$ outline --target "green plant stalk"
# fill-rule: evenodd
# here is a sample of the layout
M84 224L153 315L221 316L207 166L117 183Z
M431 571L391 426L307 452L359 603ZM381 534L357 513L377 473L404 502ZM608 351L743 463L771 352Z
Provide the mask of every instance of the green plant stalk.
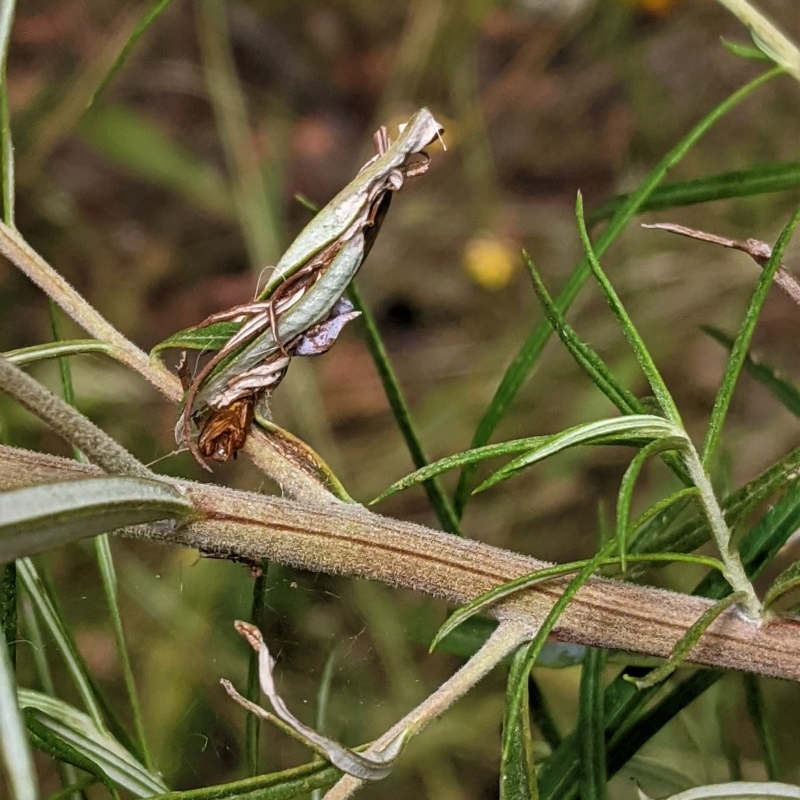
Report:
M781 74L783 70L776 68L764 73L736 91L704 117L656 166L613 216L594 245L594 252L601 257L671 168L677 164L691 147L720 119L760 86ZM523 344L503 377L487 410L480 421L472 440L471 449L486 443L526 378L530 369L542 351L553 330L546 321L534 329ZM574 270L555 302L562 313L570 306L590 274L588 259L583 259ZM470 493L471 478L476 467L468 466L462 471L454 497L455 512L461 516Z
M741 606L749 618L754 621L760 620L762 613L761 604L753 586L748 578L739 554L731 540L731 532L726 523L709 478L694 444L689 441L682 455L691 478L698 491L697 497L704 512L713 538L725 567L724 575L734 591L741 593L743 600Z
M128 38L118 55L90 99L87 107L94 105L109 84L123 66L130 52L143 33L168 6L173 0L155 0L151 8L146 12L138 25Z
M372 314L364 302L355 283L350 284L348 295L356 310L360 311L367 339L367 345L380 378L396 423L405 442L415 468L419 469L427 466L429 462L412 420L409 409ZM437 480L431 478L423 483L428 499L443 529L457 535L461 535L459 519L450 501Z
M74 683L86 711L98 727L104 728L105 724L101 707L96 697L83 661L69 631L61 623L50 593L30 558L18 560L20 579L30 600L56 643Z
M133 719L135 735L140 757L148 770L155 771L155 764L149 747L127 644L124 631L121 610L119 604L118 583L108 534L102 534L94 538L93 543L108 607L117 655L121 670L124 684Z
M248 122L245 102L236 73L227 21L226 5L213 0L203 0L196 4L196 19L206 81L227 163L229 174L233 176L231 189L242 234L252 266L274 263L279 255L279 244L281 240L281 223L276 201L277 195L275 188L267 186L265 176L256 154Z
M581 781L581 800L605 800L607 795L606 752L603 709L604 705L604 691L602 682L605 651L598 648L588 648L584 658L581 675L578 727L582 760L585 766Z
M763 761L768 781L775 781L780 779L780 773L776 748L776 739L777 725L774 731L767 721L767 714L760 682L756 676L745 674L742 678L746 700L747 710L763 755Z
M22 614L27 639L30 644L30 652L34 667L37 684L42 692L52 696L56 696L55 685L46 654L48 649L46 645L39 619L30 601L23 601L22 606ZM77 785L79 779L77 770L73 765L57 761L56 767L62 787Z

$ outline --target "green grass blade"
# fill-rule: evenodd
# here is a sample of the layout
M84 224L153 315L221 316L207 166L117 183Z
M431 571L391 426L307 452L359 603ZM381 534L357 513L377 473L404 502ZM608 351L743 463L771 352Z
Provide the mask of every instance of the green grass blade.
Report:
M264 560L261 564L261 572L254 581L252 590L250 614L250 622L260 628L265 627L266 619L266 613L269 607L268 598L271 591L275 589L274 580L270 581L270 572L280 571L279 567ZM246 766L249 775L254 776L260 773L259 763L260 721L254 714L247 714L245 720L245 742ZM246 691L246 696L250 701L258 703L261 691L259 682L257 654L251 650L248 659L248 669Z
M745 371L768 390L788 410L796 416L800 417L800 389L793 383L780 376L775 368L766 363L755 359L748 353L745 357L743 366ZM702 330L710 337L719 343L729 351L731 351L734 343L734 339L718 329L710 326L701 326Z
M14 226L15 192L14 155L8 103L6 69L9 43L15 10L15 0L0 3L0 209L3 221L10 226ZM8 655L13 666L16 662L17 621L16 568L13 563L0 565L0 631L8 645Z
M768 723L765 705L759 676L743 673L742 678L745 694L747 711L756 734L762 754L765 771L768 780L775 781L780 777L777 754L777 743L773 731Z
M22 559L17 563L20 580L38 615L53 639L72 679L84 707L95 724L99 727L103 727L103 715L101 707L96 697L83 660L72 637L58 611L50 592L30 559Z
M503 724L504 737L510 745L503 750L500 767L499 790L499 800L537 800L538 794L529 709L528 686L528 674L521 675L525 660L525 649L521 647L513 657L507 685L514 687L520 681L524 687L520 700L521 706L512 714L507 702L512 702L513 692L508 692ZM512 717L517 725L513 731L506 730Z
M402 390L392 367L374 318L362 299L356 285L352 283L348 290L348 295L356 310L361 312L361 318L367 339L367 345L378 372L392 412L415 467L419 469L427 466L429 462L413 423ZM424 481L423 486L440 524L444 530L461 536L459 520L447 496L437 481L430 477Z
M602 269L599 260L589 237L584 218L582 193L578 192L576 204L576 216L580 237L589 266L603 293L609 306L616 317L625 335L663 413L676 425L681 426L680 415L672 397L644 342L616 292Z
M679 162L690 148L722 117L763 84L781 74L781 70L774 69L764 73L736 91L704 117L657 165L619 208L595 243L594 250L598 257L602 256L662 180L668 171ZM545 321L532 331L507 369L473 436L471 449L486 444L525 380L552 333L549 325ZM589 275L589 263L584 259L575 269L555 302L562 313L571 305ZM455 512L461 517L469 495L474 467L468 466L462 472L454 499Z
M8 101L6 68L7 64L8 48L15 11L15 0L7 0L0 4L0 179L2 183L0 190L0 199L2 207L2 218L6 225L13 226L15 211L15 190L14 155Z
M276 262L281 250L282 228L280 213L280 188L275 169L270 170L271 184L256 151L248 119L245 100L236 71L228 26L226 5L215 0L202 0L195 4L198 34L209 97L212 105L231 180L233 197L237 216L253 268Z
M47 659L48 647L42 632L42 628L30 602L25 602L22 609L26 639L30 644L30 653L34 668L36 679L36 684L43 693L52 696L56 696L55 682ZM70 786L78 783L78 772L72 765L58 762L56 766L62 786Z
M15 672L9 653L4 633L0 629L0 761L4 764L5 784L10 793L9 800L38 800L37 780L31 751L17 700L17 694Z
M641 205L637 213L662 210L732 198L739 198L759 194L772 193L797 188L800 184L800 161L761 165L746 170L721 173L703 178L662 184L654 190L646 202ZM587 215L587 226L591 229L598 223L612 216L627 200L629 195L623 194L595 209Z
M83 115L78 123L78 133L85 144L133 176L178 194L199 209L209 212L222 219L231 219L233 215L233 202L227 185L219 172L165 133L155 124L139 113L117 105L102 104Z
M605 660L605 652L598 648L588 648L584 660L581 675L578 718L577 726L579 731L580 749L584 765L581 781L581 800L605 800L607 795L606 754L603 710L604 706L603 671Z
M763 268L759 281L749 303L729 356L719 390L716 396L701 454L702 462L706 467L715 453L734 390L747 355L754 330L775 275L780 266L784 254L795 228L800 220L800 205L783 229L777 241L767 265Z
M109 536L104 534L94 538L94 547L110 617L118 663L121 669L124 686L133 719L136 742L142 759L146 768L151 771L155 770L154 762L148 746L140 704L124 630L119 600L119 589Z
M143 33L168 6L173 0L157 0L145 14L132 33L89 101L88 106L92 106L97 101L108 85L113 79L126 61L129 54Z

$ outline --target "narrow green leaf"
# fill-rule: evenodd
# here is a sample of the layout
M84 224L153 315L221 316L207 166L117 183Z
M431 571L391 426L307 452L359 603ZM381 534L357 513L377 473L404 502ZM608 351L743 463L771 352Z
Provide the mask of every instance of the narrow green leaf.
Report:
M75 750L84 758L89 760L118 786L132 793L137 797L147 798L157 793L166 791L167 787L160 776L148 770L136 759L106 730L95 722L86 714L57 698L27 689L19 689L19 705L47 731Z
M797 589L800 584L800 561L795 561L777 576L766 593L763 601L765 609L774 603L779 598Z
M119 794L114 783L98 764L86 756L82 752L60 737L55 735L36 717L35 712L27 710L24 716L28 733L35 748L49 755L60 765L68 765L79 768L87 773L109 790L114 800L119 800Z
M597 648L588 648L584 660L581 676L577 728L579 732L580 748L584 768L581 779L581 800L604 800L607 794L605 730L603 710L604 704L603 671L605 660L604 650Z
M247 104L236 70L226 5L213 0L202 0L195 5L198 38L208 96L211 102L230 180L230 187L238 221L252 266L276 263L281 251L280 244L282 240L280 160L276 158L267 170L248 119ZM278 120L271 120L270 140L275 140Z
M796 448L764 472L725 498L722 504L726 522L733 529L755 509L796 477L796 472L800 465L800 448ZM693 550L708 541L709 535L706 520L701 516L686 522L676 529L672 529L668 526L682 509L676 505L668 520L659 516L652 518L647 530L642 530L630 547L631 552L641 552L647 550L669 550L685 552Z
M7 90L8 84L6 72L8 48L15 11L15 0L8 0L0 5L0 182L0 199L3 221L10 226L14 226L15 206L15 178L14 155Z
M751 45L747 45L729 40L721 36L721 42L724 47L735 56L750 60L765 62L772 60L761 50Z
M242 322L226 322L214 323L201 328L195 327L186 328L173 334L153 347L150 352L151 357L159 356L165 350L171 349L198 350L212 352L219 350L242 326Z
M677 425L681 425L680 415L672 397L643 340L613 287L602 269L589 236L584 219L582 194L578 192L576 204L576 217L581 240L588 263L612 311L617 318L624 333L664 415Z
M10 795L10 800L38 800L37 780L31 752L17 700L15 671L10 660L4 632L0 628L0 758L4 766L5 778Z
M548 292L528 253L523 250L523 259L528 267L537 297L549 323L575 360L600 390L623 413L644 413L644 408L637 398L617 381L612 372L596 351L580 339L576 332L567 322L565 317Z
M78 124L79 135L87 145L118 166L126 170L133 176L175 192L192 202L197 207L224 219L230 219L233 211L232 201L226 184L219 172L166 134L159 127L142 115L130 109L117 105L100 104L82 116Z
M745 357L744 364L745 371L769 391L794 415L800 417L800 389L793 383L781 377L773 367L754 358L748 352ZM733 349L734 339L718 329L708 326L700 326L703 331L729 351Z
M500 800L534 800L538 798L532 736L529 711L528 684L528 674L520 675L520 671L525 665L525 649L521 648L513 657L508 682L509 686L514 687L520 681L524 686L516 713L511 714L507 704L517 699L511 691L506 696L506 708L504 714L504 738L508 743L508 747L503 749L500 767L499 794ZM506 730L512 718L515 726L514 730Z
M643 512L639 518L631 526L631 530L636 531L648 524L653 520L658 520L659 524L668 524L672 520L665 512L672 507L679 505L682 506L684 501L690 499L696 500L698 496L697 488L693 486L689 486L681 489L656 502ZM652 548L656 550L659 548Z
M754 330L775 275L781 264L785 250L800 219L800 206L798 206L780 234L767 265L763 269L761 275L744 315L742 323L733 344L722 379L719 391L717 392L701 454L702 463L707 466L715 453L718 445L722 429L737 381L747 355Z
M666 679L670 675L683 663L702 635L715 620L725 611L742 600L746 595L742 592L733 592L717 602L703 613L682 635L674 647L669 658L664 664L648 673L646 677L637 680L631 679L638 689L645 689L656 685Z
M768 723L766 710L759 676L745 673L742 677L744 686L747 710L762 752L766 775L769 780L777 780L779 776L777 753L776 733Z
M123 65L138 40L145 31L168 6L173 0L156 0L151 7L145 14L127 41L89 101L88 106L90 107L95 103Z
M352 282L348 290L348 295L356 310L360 312L367 339L367 345L376 367L394 417L415 467L419 469L427 467L429 462L412 421L409 409L399 383L393 369L373 316L361 297L356 284ZM432 477L426 477L423 484L430 503L443 529L457 535L461 535L459 519L441 485Z
M617 443L629 444L667 438L671 440L686 439L685 434L671 422L660 416L641 414L601 420L575 426L552 436L548 442L515 459L481 483L474 491L479 492L513 476L522 470L541 460L571 447L596 443L600 440L607 442L612 438Z
M39 617L55 643L58 654L62 657L79 695L84 707L99 728L103 726L103 712L94 690L85 664L72 636L58 612L52 595L30 559L26 558L17 561L19 578Z
M520 700L525 689L525 680L561 614L575 595L603 562L613 551L615 544L612 539L598 551L593 558L587 560L580 570L569 583L551 608L534 637L524 650L524 660L518 673L519 677L514 686L509 686L507 696L515 699L507 701L508 715L507 731L513 731L516 724L514 715L520 707ZM501 754L511 747L511 742L507 740L504 730ZM542 785L540 776L539 789L541 794Z
M111 348L107 343L92 339L82 339L80 340L58 341L41 344L9 351L1 354L5 359L18 366L23 366L45 360L92 353L99 353L110 354Z
M771 782L731 782L720 784L711 784L697 787L672 795L662 800L797 800L800 796L800 787L788 784Z
M617 547L620 558L622 571L626 571L626 560L627 544L630 532L629 521L634 489L639 476L646 462L652 456L670 450L680 450L686 447L686 437L665 437L648 443L635 455L625 472L621 481L617 500L616 513L616 533Z
M458 627L499 600L510 595L551 579L560 578L575 572L583 571L588 563L594 564L595 568L619 564L621 559L607 555L614 549L615 543L612 539L603 549L600 556L596 556L589 560L583 560L554 565L517 578L492 589L468 602L455 611L438 630L430 644L430 651L436 649L445 637L449 636ZM678 561L706 566L722 571L723 565L718 559L699 555L665 552L629 556L628 560L633 562Z
M456 453L426 465L392 484L390 487L370 502L370 505L378 503L395 493L413 486L451 469L501 456L527 451L551 440L553 436L547 435L514 440Z
M311 763L279 772L268 774L204 788L170 792L152 797L150 800L287 800L306 796L316 788L328 788L342 776L342 771L322 761L316 761Z
M676 165L696 142L722 117L763 84L781 74L780 70L772 69L737 90L702 119L656 166L645 178L637 189L627 197L614 214L594 245L594 253L600 258L661 182L669 169ZM510 364L500 382L493 398L483 415L473 436L471 449L485 445L533 367L550 336L552 328L544 321L531 332ZM571 305L590 273L588 262L585 258L577 266L554 302L563 313ZM474 465L467 465L462 471L454 499L455 510L458 516L462 514L470 493Z
M702 670L684 680L654 707L646 712L641 711L657 692L662 691L661 685L640 691L622 675L607 687L605 716L608 747L608 773L611 777L658 731L723 675L720 671ZM800 484L794 482L786 493L742 539L740 546L743 561L751 578L755 578L800 525ZM548 800L577 798L582 764L576 736L571 733L540 769L540 795ZM730 594L730 587L722 574L712 574L701 580L693 594L718 599ZM758 479L767 485L775 478L771 469ZM629 667L627 674L644 675L644 670ZM747 492L736 500L745 504Z
M637 213L669 209L724 199L744 197L759 194L783 191L800 186L800 162L782 162L773 164L762 164L746 170L720 173L711 176L684 181L667 183L658 186L639 208ZM597 208L587 216L587 225L591 229L598 223L612 216L628 199L629 195L623 194Z
M121 610L119 602L119 590L109 535L99 535L94 540L94 548L109 611L117 656L117 659L121 669L125 690L132 714L139 753L147 769L153 771L154 763L148 747L140 705L132 668L130 656L125 636Z
M41 484L0 494L0 563L35 554L90 536L127 526L167 519L182 519L193 513L194 506L173 487L161 481L138 478L109 476L52 484Z

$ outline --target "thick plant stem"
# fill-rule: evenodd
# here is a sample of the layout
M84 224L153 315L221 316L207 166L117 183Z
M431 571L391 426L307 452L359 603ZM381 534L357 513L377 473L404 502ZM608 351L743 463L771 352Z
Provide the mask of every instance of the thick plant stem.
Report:
M316 572L351 575L409 589L461 605L508 581L553 565L536 559L373 513L353 504L310 505L216 486L166 479L195 504L199 519L169 530L140 525L120 533L193 548L205 553L255 563L265 558ZM600 578L591 578L577 593L561 615L554 633L562 640L667 658L682 635L714 604L706 599ZM704 632L687 657L690 662L800 681L800 617L779 618L760 626L734 611L721 614ZM38 483L97 476L98 470L71 460L0 446L0 491ZM569 577L560 577L504 598L485 611L499 620L527 625L532 635L568 585Z

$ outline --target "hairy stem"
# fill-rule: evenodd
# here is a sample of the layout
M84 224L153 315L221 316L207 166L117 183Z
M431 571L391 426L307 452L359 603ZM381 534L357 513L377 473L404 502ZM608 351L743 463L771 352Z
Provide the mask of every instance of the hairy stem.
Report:
M460 605L503 583L551 565L546 562L367 511L363 507L339 503L321 507L210 485L168 480L193 501L203 518L176 530L155 530L147 525L124 531L125 535L192 547L204 553L255 562L267 559L317 572L351 575L407 588ZM713 604L710 600L594 577L580 590L560 618L555 633L561 640L666 658L685 631ZM800 681L800 618L783 618L756 626L732 610L721 615L707 630L688 656L690 662ZM0 446L0 489L97 475L97 469L69 460ZM503 599L486 611L497 619L524 625L532 635L569 582L569 577L552 580Z

